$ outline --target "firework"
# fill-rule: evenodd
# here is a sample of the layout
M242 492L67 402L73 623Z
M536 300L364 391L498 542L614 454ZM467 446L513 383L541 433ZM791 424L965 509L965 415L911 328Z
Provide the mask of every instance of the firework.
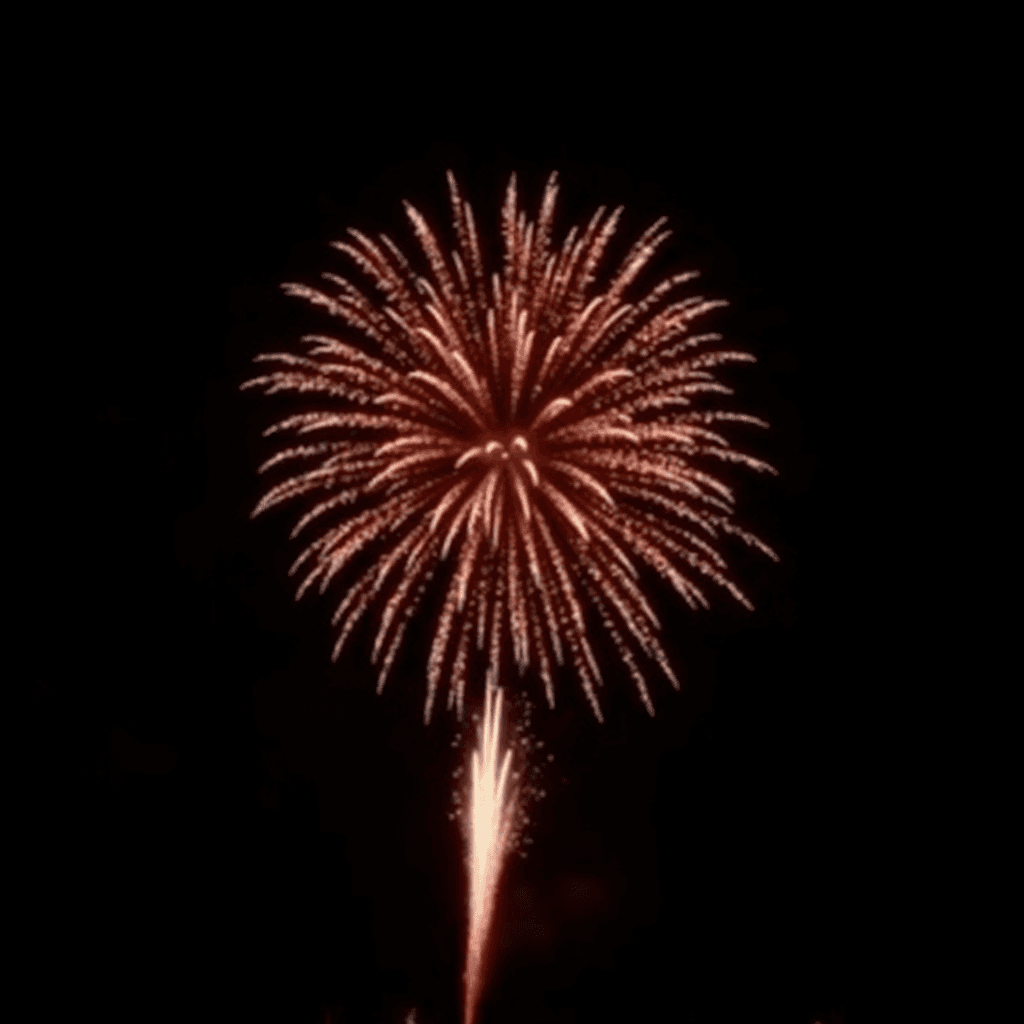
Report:
M510 843L515 806L515 795L506 796L512 753L511 748L502 749L500 739L502 690L488 686L485 693L485 706L478 737L478 748L472 755L469 800L465 825L467 835L469 890L469 917L465 979L464 1022L471 1024L482 991L485 946L493 915L500 874Z
M486 660L486 686L497 685L502 658L511 656L520 674L534 668L553 708L557 665L571 665L599 721L601 673L588 634L588 617L600 623L617 650L647 710L655 714L644 670L655 665L678 690L679 684L658 638L659 622L639 584L638 565L655 569L692 608L708 607L708 583L751 605L729 575L719 542L730 535L776 559L769 547L734 522L734 493L714 472L723 462L774 473L768 465L737 450L719 430L731 423L766 425L754 417L713 407L731 391L715 378L715 368L754 357L719 347L720 334L694 332L698 320L723 302L678 294L695 273L676 274L631 300L635 280L669 234L662 218L642 234L603 288L595 291L598 269L621 212L599 209L582 232L573 227L559 247L551 240L558 178L550 176L535 223L518 210L515 176L510 181L501 215L503 267L487 276L473 214L448 172L457 247L448 255L422 214L405 206L430 270L420 274L388 236L375 240L356 230L334 247L352 259L379 292L375 301L345 278L326 272L327 290L287 283L284 291L324 309L348 330L348 338L307 335L306 352L259 355L273 370L242 385L302 395L310 406L265 431L286 443L260 470L293 469L261 498L253 516L289 501L307 502L291 536L312 535L290 570L302 576L297 595L346 581L332 621L338 629L334 660L371 608L377 615L372 652L382 690L412 618L429 592L439 611L426 668L425 721L429 721L442 680L448 680L447 704L462 715L472 658Z

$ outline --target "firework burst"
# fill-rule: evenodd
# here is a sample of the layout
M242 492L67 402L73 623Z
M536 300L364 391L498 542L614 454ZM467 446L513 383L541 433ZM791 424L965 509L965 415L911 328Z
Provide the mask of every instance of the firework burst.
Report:
M549 178L535 223L518 210L515 176L510 181L501 215L503 267L488 278L471 209L448 174L457 245L449 256L419 211L405 207L430 269L421 275L388 236L375 240L355 230L333 246L352 259L380 293L376 302L345 278L326 272L330 290L286 283L285 292L323 308L359 340L309 334L306 354L279 353L257 356L275 369L242 385L308 396L311 411L287 417L264 433L289 440L260 470L289 465L292 473L264 494L252 516L289 501L308 502L291 535L314 534L290 569L301 577L297 598L316 585L322 595L338 579L347 583L334 615L336 660L363 616L378 611L372 654L382 690L408 626L434 582L440 610L429 653L424 718L429 721L442 680L448 680L447 704L462 715L473 646L487 659L486 685L497 685L503 652L510 654L521 674L534 667L554 707L556 665L571 664L598 720L603 720L596 690L603 680L586 628L589 606L617 650L649 714L655 714L642 663L657 666L678 690L679 684L658 638L659 622L639 585L638 566L652 567L693 608L708 607L707 584L723 589L749 608L718 547L726 534L777 558L770 548L734 523L734 493L714 472L725 462L774 473L769 465L735 449L719 431L728 423L766 424L752 416L712 407L729 389L715 378L715 368L754 357L719 347L720 334L693 332L700 318L723 302L677 293L696 273L675 274L632 302L626 294L669 233L662 218L641 235L603 289L595 291L596 276L622 210L598 210L582 233L573 227L559 247L551 241L558 178Z

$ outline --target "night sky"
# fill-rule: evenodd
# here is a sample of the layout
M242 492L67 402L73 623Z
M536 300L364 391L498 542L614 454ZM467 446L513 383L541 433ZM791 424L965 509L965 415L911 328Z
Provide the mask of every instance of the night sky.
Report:
M615 660L607 661L606 724L597 725L573 676L564 674L553 713L531 677L509 687L530 692L545 798L532 809L531 845L506 868L481 1024L625 1021L854 1021L874 1019L887 966L876 932L878 856L886 826L873 799L878 740L869 713L886 684L864 669L862 555L871 526L855 522L850 469L859 440L850 408L866 370L850 360L860 341L848 311L864 294L858 268L880 225L867 197L855 191L857 119L839 108L826 123L811 106L754 96L727 117L696 114L666 132L667 105L613 125L513 119L393 123L381 109L331 118L226 87L213 103L168 94L139 118L127 98L81 132L99 172L54 200L85 220L90 244L67 237L92 284L78 293L83 336L66 340L70 422L61 477L80 505L71 535L49 537L74 549L60 598L59 636L43 636L31 678L31 773L50 796L39 804L40 854L68 911L49 940L69 979L62 999L95 1019L398 1023L415 1007L419 1024L458 1020L464 925L462 846L450 813L454 772L469 750L450 715L422 726L424 635L415 635L382 697L375 697L365 635L332 667L331 600L293 600L291 510L249 521L261 489L255 469L273 450L260 435L278 406L240 387L257 352L290 347L301 333L335 329L327 318L282 295L277 285L349 268L327 244L353 225L414 247L400 201L409 198L443 231L450 230L444 172L451 166L491 239L508 173L518 171L523 207L533 215L548 172L561 173L557 237L602 205L625 205L619 247L664 213L676 235L643 280L692 266L704 271L702 291L732 303L713 323L759 361L727 372L738 407L769 419L772 430L732 435L781 471L772 481L737 476L740 520L781 552L780 565L736 547L729 560L758 609L749 614L720 594L711 613L694 614L658 580L645 580L684 690L654 680L655 719L648 718Z

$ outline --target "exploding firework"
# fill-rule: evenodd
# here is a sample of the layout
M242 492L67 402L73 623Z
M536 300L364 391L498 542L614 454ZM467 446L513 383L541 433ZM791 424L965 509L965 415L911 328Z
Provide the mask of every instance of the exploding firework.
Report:
M376 303L345 278L326 272L331 291L287 283L284 291L325 309L360 339L308 335L306 352L260 355L275 368L242 386L303 395L311 407L270 427L265 434L291 440L260 468L298 467L263 496L252 516L293 500L308 502L291 535L316 534L290 568L301 577L297 598L316 585L322 595L338 579L347 583L332 620L338 631L334 660L369 610L379 609L372 651L381 691L411 621L433 584L440 607L426 668L425 721L429 721L442 678L448 680L447 704L462 715L471 657L486 658L486 686L497 685L504 652L522 673L533 666L553 708L557 665L571 664L597 718L603 720L596 690L603 680L588 634L588 607L615 646L649 714L655 714L641 657L680 687L657 636L660 624L639 584L638 565L656 570L692 608L709 607L704 588L709 582L751 607L728 573L719 542L730 535L776 559L770 548L734 522L734 493L714 472L723 462L774 473L768 465L735 449L719 431L724 423L766 424L752 416L711 407L731 391L715 378L715 368L754 357L718 347L721 335L692 330L702 316L724 303L695 296L672 298L696 273L674 274L634 301L626 300L639 274L669 234L662 218L641 235L604 288L591 295L602 259L621 212L599 209L584 230L571 229L559 248L551 242L558 179L550 176L535 224L518 210L515 176L510 180L501 216L504 267L487 277L472 211L448 173L457 245L449 257L421 213L405 205L430 270L421 275L388 236L374 240L355 229L334 246L353 260L381 294Z
M442 679L448 679L447 704L462 716L472 658L485 660L485 701L464 819L470 892L464 1014L472 1022L482 989L485 951L502 865L513 841L518 799L508 792L511 753L500 744L501 665L509 654L521 674L534 667L554 707L556 665L571 664L598 720L601 673L587 631L588 609L614 645L650 715L654 709L638 654L680 687L657 636L660 625L640 587L639 566L654 569L692 608L709 607L703 586L711 582L749 608L718 547L730 535L776 559L770 548L734 522L734 493L714 472L724 462L773 473L770 466L732 447L719 424L763 422L713 405L730 390L714 377L717 366L753 360L750 354L719 348L720 334L693 332L695 322L723 303L698 296L673 297L696 273L675 274L629 302L635 280L669 234L661 219L644 232L602 290L595 290L597 273L621 212L599 209L582 233L573 227L559 247L551 244L557 176L551 175L535 224L518 210L515 177L509 183L500 224L505 259L500 273L486 274L472 211L448 173L457 245L448 257L421 213L405 204L430 270L421 275L388 236L376 241L355 230L335 247L350 257L381 293L377 302L343 277L326 273L332 292L292 283L284 290L325 309L360 338L308 335L306 354L282 353L257 356L275 368L242 386L307 396L311 406L265 431L288 440L260 471L298 465L262 498L252 516L289 501L307 502L291 536L315 534L290 569L302 575L297 598L316 585L323 595L335 580L347 582L335 614L334 660L370 609L379 609L372 652L381 691L417 610L433 592L439 611L427 662L424 719L429 721Z

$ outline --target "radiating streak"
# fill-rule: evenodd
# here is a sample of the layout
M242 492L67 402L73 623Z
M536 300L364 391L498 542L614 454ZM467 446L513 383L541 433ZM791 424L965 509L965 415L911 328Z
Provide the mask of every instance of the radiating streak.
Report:
M480 415L463 396L459 394L453 385L431 373L420 370L410 372L408 379L419 381L433 388L452 403L452 405L467 416L477 428L484 429L484 425Z
M500 487L495 489L495 500L490 524L490 530L491 548L492 552L497 551L499 543L499 538L503 522L503 515L505 500L505 487Z
M458 501L464 491L468 488L472 481L463 479L457 482L444 496L433 511L430 522L430 531L433 532L449 508Z
M559 666L564 663L563 650L559 633L559 625L561 618L556 612L555 607L556 600L549 586L545 583L539 555L534 539L532 525L520 523L520 535L526 551L532 579L540 597L553 651ZM553 701L549 706L554 707Z
M400 475L415 466L420 466L425 463L438 462L447 456L447 450L427 449L429 450L414 453L389 464L386 468L371 479L366 485L366 491L373 491L385 480Z
M569 499L550 483L544 480L540 489L542 494L553 504L569 523L573 526L584 541L590 540L583 517Z
M602 386L617 380L634 377L633 371L625 368L616 368L596 374L585 384L576 390L572 397L573 404L579 407L583 407L583 399L588 397Z
M463 465L471 459L483 454L485 450L484 445L478 445L468 449L456 460L454 468L456 470L460 469Z
M410 553L405 572L387 603L383 612L380 626L377 632L371 656L371 663L375 663L389 633L392 622L419 576L421 570L429 560L428 555L431 538L427 536L420 540Z
M488 473L486 490L484 496L483 509L482 513L485 533L490 534L492 527L492 515L494 504L494 499L499 477L498 471L494 469Z
M553 459L548 461L551 468L563 473L592 492L609 506L614 507L615 501L604 487L589 473L570 463ZM585 530L580 531L586 536Z
M451 545L476 503L477 498L481 496L484 485L482 481L474 491L471 497L464 501L453 519L442 548L442 560L446 559Z
M533 397L540 393L542 385L546 378L548 372L563 342L563 338L560 336L554 339L549 345L538 374L537 381L534 390Z
M552 420L556 418L560 413L573 406L573 400L564 396L555 399L546 405L532 422L531 426L535 431L546 425Z
M375 448L374 458L381 458L385 455L391 455L410 447L422 447L439 444L450 445L450 441L438 432L422 433L399 438Z
M513 485L522 511L524 522L529 523L531 516L531 507L529 498L522 480L514 466L509 469L513 480Z

